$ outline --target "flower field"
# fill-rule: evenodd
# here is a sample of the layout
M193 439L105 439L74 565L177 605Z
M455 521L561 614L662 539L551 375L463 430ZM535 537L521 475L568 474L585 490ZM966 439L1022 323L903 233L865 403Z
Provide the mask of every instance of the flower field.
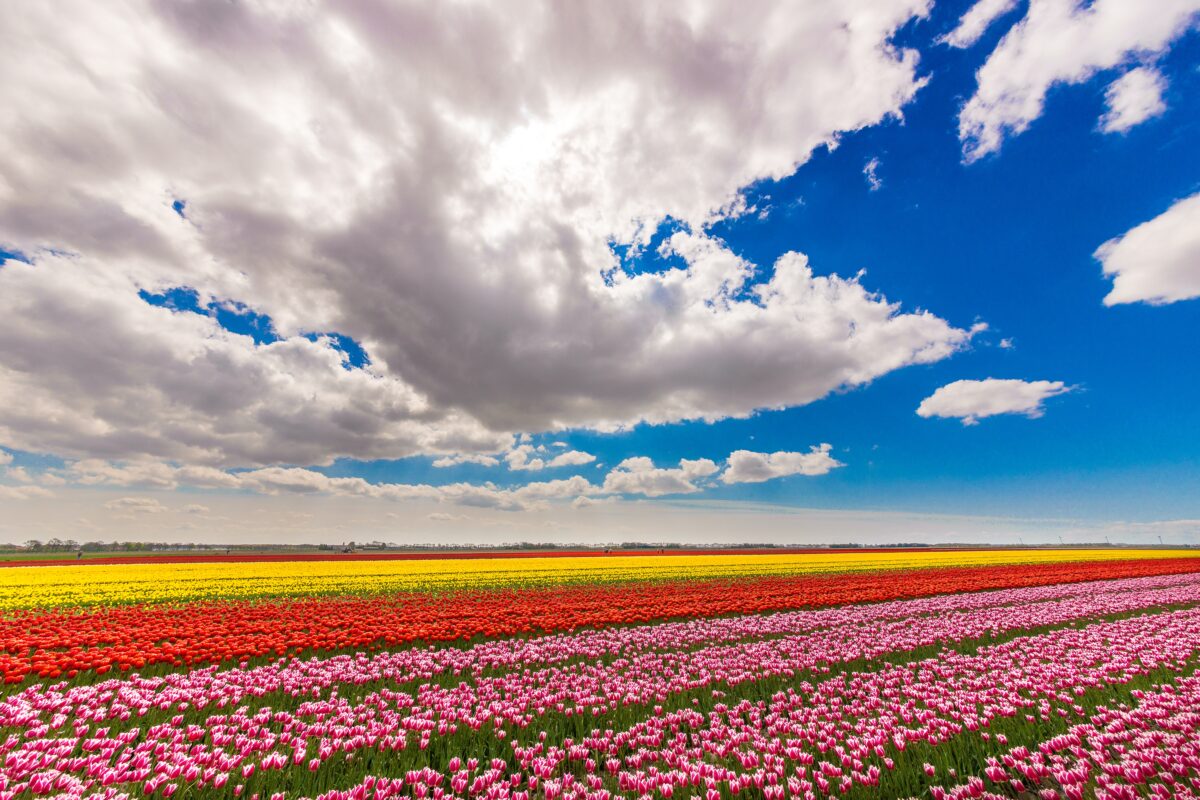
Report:
M1190 551L1108 549L661 556L539 559L141 564L0 569L0 646L7 687L0 701L0 797L235 797L239 798L605 800L609 798L1081 798L1192 797L1200 793L1200 563Z

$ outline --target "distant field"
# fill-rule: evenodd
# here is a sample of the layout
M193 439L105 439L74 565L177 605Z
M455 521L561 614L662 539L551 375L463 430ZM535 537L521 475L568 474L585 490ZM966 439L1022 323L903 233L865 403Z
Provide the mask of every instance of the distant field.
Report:
M201 549L150 553L134 551L83 551L81 560L77 551L57 552L17 550L13 551L0 551L0 567L7 562L51 562L85 560L114 560L154 558L200 558L224 553L224 551ZM285 555L279 551L264 549L260 551L239 551L238 555L253 556L272 554ZM286 555L315 555L325 551L314 550L308 551L287 551Z
M688 549L682 548L596 549L446 550L424 550L383 551L359 550L349 553L327 550L241 550L231 553L220 550L206 550L159 552L108 552L84 553L83 558L91 563L129 564L134 563L187 563L191 562L236 563L308 561L380 561L587 557L642 556L653 554L688 555L779 555L888 552L942 552L949 548L718 548ZM6 553L0 552L0 567L54 565L79 560L74 553L33 553L18 551L13 559ZM973 548L951 548L955 551L968 551Z
M754 577L891 571L943 567L967 567L1136 560L1190 560L1200 554L1189 550L1152 549L1134 550L1098 549L852 550L843 551L630 553L464 554L460 557L401 554L353 558L334 555L308 556L275 555L185 558L165 560L122 559L84 564L53 562L51 566L13 565L0 572L0 609L38 608L136 603L345 594L428 593L637 581L736 579Z

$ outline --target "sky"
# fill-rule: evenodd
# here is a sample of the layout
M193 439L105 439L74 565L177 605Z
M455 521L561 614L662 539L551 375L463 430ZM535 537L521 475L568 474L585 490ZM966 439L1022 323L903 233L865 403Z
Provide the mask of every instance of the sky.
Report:
M1200 542L1200 0L1159 0L1152 15L1139 0L845 0L809 3L559 3L257 2L183 5L130 0L115 3L0 4L7 56L0 78L0 217L0 542L44 539L331 543L690 542Z

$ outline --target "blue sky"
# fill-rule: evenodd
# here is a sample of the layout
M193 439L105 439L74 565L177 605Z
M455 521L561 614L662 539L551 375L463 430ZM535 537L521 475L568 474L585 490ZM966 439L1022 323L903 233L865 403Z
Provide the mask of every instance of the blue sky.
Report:
M1003 152L982 162L963 164L954 116L974 87L973 74L1006 29L1000 25L967 52L932 43L930 33L950 29L961 7L946 3L901 39L918 50L929 81L899 120L843 136L834 150L821 150L791 177L755 187L773 208L766 220L737 219L714 230L734 251L762 265L792 249L802 249L820 269L846 275L865 268L869 286L912 307L928 308L961 325L984 320L992 329L973 348L942 362L893 372L860 389L834 394L811 405L723 421L640 427L617 435L577 431L540 436L538 442L565 441L609 464L642 454L664 464L744 448L805 449L812 441L832 441L846 466L816 481L800 477L711 489L714 498L834 508L894 509L970 514L1146 520L1200 515L1200 302L1104 308L1101 301L1110 288L1092 254L1096 247L1200 189L1200 35L1188 34L1162 63L1171 85L1166 113L1120 136L1096 131L1111 73L1053 91L1043 116L1027 132L1006 142ZM913 412L921 400L947 381L990 377L1063 379L1079 389L1052 401L1045 417L1003 416L969 428L952 420L920 419ZM515 484L521 475L474 465L434 471L425 459L372 463L342 462L326 473L405 482L490 479ZM883 186L871 192L862 168L875 157ZM659 259L652 254L634 268L656 269Z
M1087 15L1132 13L1130 2L1103 0L1070 10L1079 54L1038 49L1039 23L1052 1L1015 2L966 47L944 42L972 4L876 2L878 47L748 57L724 71L698 26L696 52L717 64L700 79L684 53L627 54L643 71L630 76L584 47L556 65L517 64L485 100L478 75L446 53L407 66L418 74L445 59L446 82L371 95L363 118L324 95L330 76L369 81L375 67L405 65L402 46L370 40L371 19L338 18L357 60L278 88L261 74L269 101L246 98L220 76L249 55L219 47L209 75L180 75L156 97L204 98L230 110L228 139L181 115L112 111L111 137L53 115L73 98L51 96L36 123L117 154L91 174L56 150L36 148L8 180L35 200L0 200L0 275L22 333L0 331L0 384L28 407L0 416L0 498L24 524L63 525L45 509L70 497L81 530L111 531L134 518L146 536L169 520L175 535L232 536L222 503L256 502L277 520L292 495L338 507L348 497L424 535L465 534L511 514L529 531L549 518L566 538L586 505L671 509L688 503L1003 519L1076 521L1085 526L1167 522L1188 536L1199 532L1200 457L1200 272L1194 238L1162 234L1169 214L1189 224L1183 202L1200 191L1200 38L1195 4L1173 0L1171 26L1126 26L1125 41L1100 41ZM834 275L834 298L867 290L852 311L835 299L784 298L803 320L829 313L880 343L872 354L772 314L758 295L790 252L803 253L817 280ZM974 404L991 397L1000 410L916 413L923 401L963 380ZM1001 101L1032 89L1012 75L1044 75L1046 102L1022 122ZM1096 250L1147 223L1106 262L1134 287L1133 301L1104 304L1114 285ZM425 140L401 135L426 102L454 109ZM183 148L210 148L211 170L142 142L175 131ZM589 74L612 75L621 104L586 81L555 83L576 57ZM1111 123L1122 78L1144 77L1156 90L1128 95L1134 118ZM1061 381L1033 405L1004 407L1001 391ZM543 462L567 452L563 465L521 470L506 462L522 443ZM255 28L280 69L296 58L265 23ZM834 21L784 14L798 43ZM881 296L899 305L890 318L927 326L909 335L877 316ZM716 275L729 286L685 308L689 289ZM277 115L312 106L312 139ZM748 23L727 33L757 47L772 31ZM758 97L754 75L782 73L797 70ZM1005 70L1023 35L1030 64ZM46 90L31 73L18 105ZM514 87L537 84L542 92L531 105ZM150 51L121 54L131 63L157 63ZM0 137L17 146L25 132L9 125ZM38 185L72 189L61 203ZM135 23L114 17L95 21L116 30ZM971 152L997 130L991 152ZM410 146L421 158L387 160ZM758 460L738 468L735 451Z

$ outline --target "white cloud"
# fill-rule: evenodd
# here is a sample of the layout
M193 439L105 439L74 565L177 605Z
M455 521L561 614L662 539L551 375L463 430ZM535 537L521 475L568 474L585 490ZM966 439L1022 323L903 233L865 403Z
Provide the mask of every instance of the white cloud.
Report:
M656 468L649 457L632 457L624 460L606 475L603 490L608 493L627 494L638 494L653 497L670 494L684 494L702 491L697 481L715 474L719 469L712 460L703 458L694 460L682 459L677 468Z
M729 484L762 482L776 478L798 474L809 476L823 475L844 464L831 456L831 444L823 443L812 447L808 453L783 451L771 453L762 453L745 450L737 450L730 454L727 467L721 476L722 482Z
M922 401L917 410L918 415L925 418L934 417L960 418L965 426L976 424L979 419L1002 414L1022 414L1030 418L1040 417L1044 412L1043 403L1048 398L1069 392L1074 389L1060 381L1030 381L991 378L983 380L959 380L937 389L931 396Z
M457 454L452 456L447 456L436 459L432 462L432 466L436 468L446 468L466 464L475 464L485 466L495 466L499 464L499 459L493 456L484 454Z
M1104 275L1113 279L1113 288L1103 300L1106 306L1137 302L1163 304L1200 297L1200 192L1178 201L1160 215L1103 244L1094 255L1102 263Z
M180 511L187 514L200 515L209 513L210 509L209 507L201 504L189 504L182 507Z
M8 452L0 448L0 466L5 466L11 464L13 460L13 456Z
M33 479L24 467L8 467L0 471L6 478L19 483L32 483Z
M372 483L357 477L332 477L311 469L292 467L269 467L246 471L223 471L218 469L147 462L119 463L86 460L70 464L61 474L79 486L134 487L173 489L183 486L207 489L233 489L267 495L321 495L370 498L394 501L420 500L510 510L536 510L544 508L549 501L566 500L601 490L582 477L531 483L511 489L502 489L491 483L475 484L464 482L440 485L392 483Z
M965 48L975 44L993 22L1016 7L1018 0L978 0L960 19L955 29L939 40L956 48Z
M528 444L522 444L512 449L505 457L508 468L513 471L539 471L545 468L555 468L565 466L576 466L590 463L596 460L594 455L581 451L570 450L559 454L547 460L532 454L545 450L545 448L536 448Z
M1080 84L1099 72L1119 66L1136 56L1143 59L1165 52L1175 40L1196 23L1200 0L1157 0L1151 14L1143 0L1096 0L1085 5L1077 0L1030 0L1028 14L1006 34L977 73L978 88L959 114L959 132L966 160L972 161L1000 149L1004 137L1021 133L1042 114L1047 93L1054 84Z
M23 112L0 117L0 151L18 153L0 176L0 242L33 256L35 267L12 261L0 269L0 442L71 458L169 461L220 468L507 451L516 432L716 418L802 404L910 364L939 360L963 345L969 335L927 312L905 313L851 279L814 274L802 253L783 256L756 292L745 291L755 269L701 234L706 223L747 206L738 191L756 180L788 176L820 145L899 113L918 90L917 54L889 44L892 33L927 11L928 0L858 0L802 7L782 2L747 15L739 2L655 6L630 0L593 7L534 2L514 8L394 3L225 4L215 11L133 0L125 4L0 4L7 53L0 102ZM265 346L224 331L207 317L150 307L136 293L194 286L203 302L236 300L272 318L281 341ZM687 267L632 276L620 271L609 242L643 247L668 215L697 233L672 242ZM351 335L370 352L369 369L347 369L330 340L301 337L312 330ZM170 208L174 198L186 201L185 220Z
M537 450L530 444L521 444L514 448L505 455L505 460L509 469L513 471L539 471L547 465L543 459L532 455Z
M25 486L12 486L0 485L0 499L17 500L27 500L33 498L45 498L54 496L53 492L39 486L23 485Z
M170 510L156 499L143 497L124 497L105 502L104 507L109 510L126 512L136 514L157 514L166 512Z
M870 192L878 191L883 185L882 179L878 177L877 172L880 165L880 161L877 157L873 157L864 165L863 174L866 179Z
M570 450L559 454L554 457L549 461L547 466L551 468L565 466L578 466L588 464L593 462L597 459L594 455L583 451Z
M1146 120L1163 113L1167 107L1162 97L1167 85L1163 75L1156 69L1148 67L1139 67L1129 71L1111 83L1106 91L1107 112L1101 119L1101 129L1107 132L1124 132Z
M457 522L469 520L470 516L453 514L445 512L433 512L426 515L427 520L439 522Z

